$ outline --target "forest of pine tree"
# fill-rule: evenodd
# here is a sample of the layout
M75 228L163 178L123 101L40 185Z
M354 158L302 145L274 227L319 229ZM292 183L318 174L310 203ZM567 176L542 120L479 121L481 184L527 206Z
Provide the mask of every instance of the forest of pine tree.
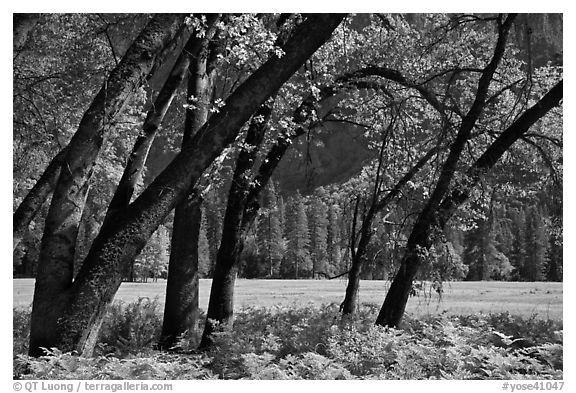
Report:
M29 355L41 357L44 348L56 347L91 356L105 315L123 281L143 282L166 279L166 298L161 347L171 349L181 334L198 321L199 279L210 278L210 296L200 348L211 347L217 330L233 326L235 279L348 280L341 313L355 314L361 279L386 280L390 284L375 324L398 327L417 281L431 281L435 286L449 280L562 281L563 62L562 14L15 14L13 72L13 272L15 278L34 277Z
M239 276L244 278L303 279L330 279L346 272L350 263L349 245L345 239L352 220L349 201L333 199L321 186L312 194L304 196L298 192L285 196L278 192L275 183L271 181L263 193L258 217L251 228L243 253ZM453 264L456 258L461 267L442 279L449 280L562 281L562 248L555 219L550 213L549 201L541 197L529 201L495 201L470 222L454 224L445 230L445 243L437 249ZM395 270L394 255L408 235L398 226L394 225L389 215L379 220L375 230L383 235L374 238L368 250L368 266L362 273L363 279L387 279ZM210 278L220 240L221 230L220 225L224 207L215 190L209 193L210 202L205 200L199 242L199 273L201 278ZM129 281L142 281L166 276L170 243L166 228L161 226L125 278ZM30 255L24 255L14 274L22 277L31 276L35 268L29 261ZM450 256L445 256L448 246Z
M444 242L435 249L434 268L423 275L422 279L461 280L477 281L484 280L515 281L562 281L562 248L557 239L558 235L544 198L538 198L528 203L521 201L494 202L472 221L463 222L464 218L444 231ZM284 198L272 181L263 193L258 217L250 231L243 253L239 276L244 278L289 279L330 279L346 272L350 263L349 245L342 234L350 230L352 214L344 214L351 204L330 198L321 186L312 194L304 196L297 192ZM374 239L368 250L368 265L361 275L365 279L386 279L397 269L393 262L396 250L401 248L407 234L393 224L391 215L379 219L375 230L382 234ZM125 279L131 281L142 281L166 276L170 242L165 228L161 226L135 263L135 268ZM199 273L201 278L210 278L220 238L219 218L223 214L216 195L210 194L216 202L205 205L199 239ZM31 267L23 264L19 273L24 277Z

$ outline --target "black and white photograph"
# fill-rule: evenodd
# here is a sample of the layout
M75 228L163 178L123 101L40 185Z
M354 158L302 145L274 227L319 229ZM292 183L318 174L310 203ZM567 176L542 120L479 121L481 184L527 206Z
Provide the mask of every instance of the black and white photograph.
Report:
M387 381L454 380L476 380L493 380L488 391L569 390L564 384L563 99L564 13L556 12L458 12L390 12L384 3L371 5L372 12L278 12L195 13L195 4L179 5L180 12L12 12L12 184L13 244L12 295L12 391L188 391L174 381L221 380L379 380L370 387L383 391Z

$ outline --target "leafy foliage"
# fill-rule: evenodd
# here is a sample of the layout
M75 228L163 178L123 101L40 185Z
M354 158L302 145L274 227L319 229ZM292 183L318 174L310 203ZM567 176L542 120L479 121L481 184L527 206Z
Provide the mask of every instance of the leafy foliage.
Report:
M151 238L139 256L135 260L131 277L132 281L136 280L140 281L147 282L148 278L152 278L155 282L161 276L166 276L169 260L169 246L170 242L167 230L163 225L160 225Z
M182 344L180 353L167 353L151 350L151 344L158 336L160 328L156 302L142 299L133 304L119 304L113 307L103 328L99 355L93 358L83 358L51 348L46 357L35 359L23 355L22 337L26 336L28 311L15 311L15 350L14 377L25 379L337 379L561 379L563 375L562 324L556 321L514 316L508 313L453 316L444 315L420 319L406 319L402 329L387 329L371 325L377 310L374 306L362 306L355 317L342 322L337 305L260 308L245 308L237 313L233 331L215 333L215 346L207 352L190 351Z
M147 298L140 298L137 302L133 303L125 304L121 302L114 303L109 309L107 318L101 329L99 340L100 340L99 349L102 353L113 353L118 356L149 350L155 345L159 338L162 321L159 315L159 305L157 299L151 300Z

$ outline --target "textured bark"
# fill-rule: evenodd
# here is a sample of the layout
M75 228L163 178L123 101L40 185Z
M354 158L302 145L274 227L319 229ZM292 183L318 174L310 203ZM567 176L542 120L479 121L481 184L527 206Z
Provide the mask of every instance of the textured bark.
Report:
M192 139L183 146L182 150L133 203L120 213L106 231L100 232L69 291L69 301L57 326L59 340L56 344L64 350L76 349L79 353L88 354L92 352L99 327L102 321L106 307L112 300L121 282L122 272L142 249L151 235L176 205L184 199L203 172L223 150L228 145L233 142L240 129L256 109L288 79L330 36L345 15L317 14L309 16L297 29L283 48L285 53L281 58L273 57L268 60L230 95L218 113L214 114Z
M310 122L316 110L315 105L316 99L312 94L303 101L295 111L293 118L293 122L299 126L289 135L283 135L278 137L263 160L254 179L251 183L244 210L242 223L241 227L243 232L241 236L244 238L247 230L252 224L256 218L260 207L258 202L260 193L264 189L284 155L295 139L305 134L308 128L306 123ZM325 86L320 93L320 100L322 100L335 95L337 90L331 86Z
M198 244L202 214L201 206L202 198L195 194L190 196L176 208L174 220L174 228L171 241L171 248L162 331L160 346L164 349L170 349L177 343L177 339L188 331L194 331L197 324L199 312Z
M66 292L72 282L74 275L74 259L76 242L83 210L74 206L63 207L60 211L62 215L55 219L48 215L44 227L51 228L57 227L59 239L55 239L52 234L45 231L42 239L34 292L31 320L30 345L30 355L39 356L43 354L41 347L50 348L47 344L57 341L57 331L55 327L59 316L65 303ZM75 202L83 206L85 204L89 189L89 179L74 195ZM52 199L61 197L56 190Z
M360 284L360 277L365 260L367 247L371 239L372 231L371 223L376 213L374 204L373 202L365 216L364 214L360 233L360 237L357 248L353 254L351 265L348 276L348 281L344 300L341 305L342 314L345 315L355 314L358 303L358 296Z
M63 148L51 162L43 174L22 202L14 214L13 233L13 248L15 249L20 242L30 223L34 218L38 210L49 195L53 192L60 173L60 169L59 165L63 163L67 152L66 148ZM188 32L187 28L183 28L161 51L150 74L151 74L164 62L171 52L177 47L180 36L186 37ZM138 147L137 151L132 154L130 159L137 160L146 155L141 153L146 150L147 137L143 137L138 139L137 143ZM121 192L115 198L113 206L127 196L125 192ZM39 15L37 14L19 14L24 16L23 24L26 26L31 22L27 20L30 15ZM128 182L132 181L136 182L140 173L137 175L132 174L127 176ZM129 163L132 167L137 167L139 164ZM16 15L15 16L15 25L14 29L21 28L16 26ZM158 116L160 112L156 111L155 115ZM163 104L159 100L158 104ZM126 183L126 178L122 180ZM152 139L148 140L151 144Z
M13 16L13 51L16 52L22 50L26 43L29 33L33 30L35 26L38 22L41 14L33 13L14 13Z
M415 225L408 241L406 252L401 262L400 268L393 280L382 307L375 323L385 326L397 326L400 322L403 315L412 285L413 280L421 263L421 252L430 248L431 244L431 234L433 230L443 228L454 213L469 197L470 193L479 182L483 175L487 173L510 147L513 143L519 139L528 131L530 127L544 116L553 108L559 105L563 95L563 83L561 80L537 103L526 111L498 137L467 171L463 180L457 183L433 213L425 216L421 215Z
M142 128L142 134L137 138L122 175L121 179L110 203L103 225L107 225L109 221L119 211L128 206L134 193L136 185L140 179L151 146L176 93L189 69L191 60L199 57L204 42L212 38L215 30L214 23L219 16L216 14L208 14L207 19L208 30L203 38L193 34L188 40L162 87L151 108L148 112Z
M65 147L52 160L44 172L20 204L15 212L13 216L13 249L14 251L26 233L30 224L40 209L54 189L59 176L61 167L67 152Z
M41 347L50 347L60 345L62 333L58 328L58 319L67 291L71 286L75 243L78 226L86 196L85 193L92 169L102 144L104 136L110 129L112 120L119 114L129 99L149 76L149 72L156 66L157 56L167 44L172 43L181 26L184 18L181 14L157 15L152 19L128 50L119 64L112 72L84 115L66 150L66 155L56 185L47 217L41 248L33 304L29 353L34 356L42 355Z
M175 209L168 274L164 314L160 346L165 349L171 349L177 342L178 337L196 328L199 313L198 304L198 290L199 286L198 267L198 243L202 216L201 207L202 200L201 193L192 191L190 195L179 203ZM186 113L182 142L184 146L202 126L208 118L214 66L210 64L216 61L215 56L209 56L210 35L200 42L199 51L190 56L187 94L196 98L195 109L188 109Z
M234 287L239 259L244 245L243 238L242 224L251 182L251 173L258 150L263 140L267 127L268 121L272 112L274 100L270 99L254 115L248 129L244 144L237 159L230 188L223 224L222 236L215 265L205 326L200 347L208 347L212 341L211 335L217 327L215 323L224 328L228 327L232 324L233 314L233 301Z
M250 129L245 143L252 147L252 154L243 150L238 159L226 212L228 219L228 225L223 225L228 230L223 230L221 246L218 252L217 264L214 270L219 272L219 279L213 282L211 291L210 302L213 306L212 313L206 323L200 347L205 348L209 347L212 342L211 336L215 328L212 320L225 327L231 325L233 317L233 297L236 272L240 256L248 230L256 218L259 210L259 196L268 183L275 169L294 140L306 132L304 123L310 120L315 110L314 105L315 100L314 96L310 96L300 104L295 112L293 119L295 123L301 125L290 135L280 136L272 146L258 169L257 173L251 182L249 172L253 165L257 148L260 144L265 132L265 126L268 121L272 111L273 102L268 103L260 108L259 114L263 118L263 123L253 123ZM326 98L334 95L335 91L331 86L322 90L321 97Z
M216 288L213 281L210 303L214 305L211 319L224 326L231 326L233 315L233 297L236 272L240 256L248 230L256 218L259 210L259 196L268 183L275 169L294 140L306 132L305 123L310 121L315 110L314 105L316 98L311 95L304 100L296 110L293 117L294 122L300 126L290 135L284 135L279 137L272 146L260 166L256 175L249 181L249 171L253 164L256 149L260 144L272 110L272 102L261 107L259 113L264 121L260 124L253 124L246 140L246 144L254 147L253 154L243 152L239 157L232 183L235 192L231 189L229 200L226 213L230 210L228 230L223 232L221 245L218 256L216 270L220 272ZM200 347L205 348L210 346L212 342L210 336L215 328L211 321L206 322ZM334 95L336 90L332 87L325 87L321 92L321 100ZM218 260L222 261L218 268Z

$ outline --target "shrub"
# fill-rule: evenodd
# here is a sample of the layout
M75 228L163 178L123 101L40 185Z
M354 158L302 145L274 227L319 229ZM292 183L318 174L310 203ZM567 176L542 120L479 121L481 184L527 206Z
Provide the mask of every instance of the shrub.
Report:
M98 349L100 354L109 353L113 353L120 356L137 353L151 349L158 341L161 331L162 322L158 305L158 299L151 300L148 298L139 298L136 302L127 304L120 302L116 302L110 306L107 315L100 332Z
M21 309L13 309L13 351L14 355L19 354L24 354L28 352L28 347L30 328L30 320L31 308L25 309L19 308Z
M88 360L53 349L49 356L33 359L24 355L29 331L29 310L14 311L14 349L15 353L14 378L50 379L361 379L562 379L563 356L562 351L562 326L560 322L518 317L505 313L501 314L454 316L442 315L420 318L405 318L402 329L383 328L373 324L377 308L363 305L355 316L342 320L336 305L318 306L289 306L266 308L244 308L237 313L233 330L215 333L213 347L207 352L195 352L192 339L184 337L177 353L165 353L152 349L159 336L161 326L157 300L140 299L130 304L118 303L111 307L102 328L97 356Z
M20 354L15 361L17 371L26 369L27 373L15 373L14 379L60 379L113 380L124 379L137 380L170 379L211 379L214 375L205 367L207 360L201 356L180 356L156 352L150 356L134 357L123 359L112 356L99 356L91 358L85 358L54 350L46 356L39 358L32 358Z

